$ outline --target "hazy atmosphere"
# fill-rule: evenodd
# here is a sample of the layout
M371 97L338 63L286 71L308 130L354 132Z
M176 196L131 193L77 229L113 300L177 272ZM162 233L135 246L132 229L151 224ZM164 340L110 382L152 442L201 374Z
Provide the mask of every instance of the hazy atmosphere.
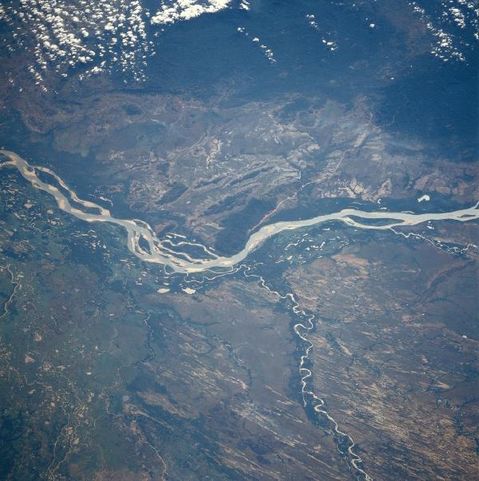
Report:
M5 0L0 6L0 481L475 481L479 472L479 3L475 0Z

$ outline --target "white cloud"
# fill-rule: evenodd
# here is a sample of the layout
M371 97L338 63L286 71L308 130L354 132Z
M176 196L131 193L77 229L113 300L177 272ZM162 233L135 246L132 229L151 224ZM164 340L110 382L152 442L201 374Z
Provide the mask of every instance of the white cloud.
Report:
M275 58L273 50L269 47L261 42L259 37L255 36L251 38L249 33L245 27L237 27L237 31L245 37L250 39L252 43L258 45L261 50L263 54L272 65L277 62L276 58Z
M39 83L43 82L35 73L50 67L64 77L68 75L70 69L79 65L87 67L86 75L91 72L118 70L131 76L136 80L142 80L144 76L144 69L153 44L146 39L146 14L139 0L131 0L127 2L120 0L80 0L73 2L69 0L22 0L17 4L8 4L0 9L0 18L10 26L14 40L9 46L11 51L21 48L34 52L36 64L32 66L33 70L32 74ZM100 67L101 58L106 58L107 62ZM117 36L123 40L115 45Z
M441 9L440 14L431 16L421 4L425 2L411 1L409 3L413 10L424 23L432 37L431 48L431 54L445 62L452 61L466 61L466 53L470 48L472 43L479 40L479 9L477 9L477 2L468 0L442 0L439 5ZM458 33L458 29L463 30L470 26L470 30L474 32L472 39L467 32Z
M177 0L175 1L163 2L161 7L156 14L151 17L151 24L171 24L180 21L187 21L207 13L215 13L229 7L231 3L231 0Z

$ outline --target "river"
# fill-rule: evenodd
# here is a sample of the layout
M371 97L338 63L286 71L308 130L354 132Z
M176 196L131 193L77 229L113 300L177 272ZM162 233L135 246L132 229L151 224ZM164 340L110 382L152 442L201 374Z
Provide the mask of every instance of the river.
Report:
M147 223L137 219L123 219L113 216L110 210L93 202L80 199L56 173L45 167L31 165L15 153L0 149L0 154L7 159L0 164L0 168L15 168L35 188L50 194L55 200L60 209L80 219L90 223L105 222L123 227L127 234L127 246L132 253L143 261L166 266L178 273L197 273L217 269L232 269L243 261L249 254L257 249L267 240L283 232L306 228L330 222L341 222L357 229L386 230L401 227L414 226L428 222L447 221L465 222L479 219L479 202L468 208L446 212L417 214L409 212L371 211L350 208L302 220L276 222L260 228L249 237L243 249L231 256L219 256L201 244L190 242L183 236L177 236L181 240L174 244L170 236L160 240ZM269 288L262 277L253 275L246 277L258 277L261 285L281 299L289 301L295 318L294 332L304 345L298 368L304 407L311 406L315 413L326 418L336 439L342 443L337 446L348 458L351 467L357 478L371 481L372 479L362 468L362 459L354 450L355 444L351 436L341 431L336 421L327 411L324 400L315 394L311 385L313 372L307 366L313 345L306 335L314 328L314 315L307 314L300 306L293 293L282 294ZM204 258L195 258L183 252L178 252L173 249L184 245L200 247L205 253ZM54 182L47 183L38 176L42 173L51 177Z
M367 211L349 208L303 220L282 221L263 226L251 235L242 250L231 256L219 256L204 248L208 256L203 258L194 258L184 253L179 254L166 246L172 242L158 238L151 227L143 221L136 219L122 219L113 216L110 210L93 202L80 199L55 172L45 167L33 166L12 151L0 150L0 154L8 159L0 164L0 168L11 167L18 169L19 173L35 188L46 192L52 196L60 209L80 219L90 223L105 222L121 226L126 230L128 249L143 261L166 266L179 273L197 273L219 268L224 269L232 268L241 262L267 240L285 231L291 231L319 225L328 222L341 222L358 229L385 230L399 227L412 226L434 221L453 221L464 222L479 219L479 203L467 208L448 212L415 214L410 212L374 211ZM57 182L58 187L39 179L39 172L50 175Z

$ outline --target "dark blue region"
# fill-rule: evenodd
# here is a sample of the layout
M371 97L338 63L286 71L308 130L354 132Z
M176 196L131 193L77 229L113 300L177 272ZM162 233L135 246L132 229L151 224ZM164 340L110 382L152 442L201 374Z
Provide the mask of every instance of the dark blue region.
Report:
M346 99L356 92L358 84L370 89L374 80L369 72L380 66L388 58L387 32L372 32L367 17L348 5L339 5L334 2L318 2L306 1L292 2L278 1L253 2L252 11L228 9L213 15L204 15L192 21L177 23L158 36L158 56L149 63L149 87L178 93L186 91L207 96L216 94L218 87L234 86L238 99L274 97L279 94L296 92L305 95L333 95ZM273 50L277 63L270 65L259 44L264 44ZM314 14L319 26L319 32L310 26L306 16ZM322 40L338 41L338 49L332 52ZM243 26L248 36L236 31ZM360 60L367 60L367 65L355 65ZM254 37L259 37L260 43L251 42Z
M418 137L425 141L432 154L453 160L472 161L477 159L479 133L478 88L478 66L476 61L472 64L458 63L445 63L433 58L421 58L414 67L414 72L385 89L382 101L377 110L379 123L396 132L401 132L413 137Z
M478 59L471 27L461 29L449 21L444 24L437 2L422 2L435 25L454 35L456 43L466 56L466 62L451 60L447 63L429 53L435 39L409 5L399 6L387 1L379 5L375 2L301 1L295 2L275 0L254 2L250 11L228 9L214 15L204 15L192 21L179 22L158 36L159 55L150 62L146 89L174 93L187 93L206 98L215 96L221 88L230 89L229 101L237 103L254 100L269 100L285 94L330 98L348 105L361 96L367 99L375 113L377 123L386 130L421 140L433 155L441 154L452 160L473 160L477 149L478 130ZM277 63L269 63L258 43L266 44L274 53ZM419 34L420 49L407 48L408 35ZM324 43L324 39L337 42L337 50L331 51ZM319 27L316 31L308 22L307 15L313 15ZM400 14L405 16L402 23L392 19ZM237 27L244 27L248 37L237 31ZM418 25L406 24L414 18ZM251 42L254 37L259 37L260 43Z

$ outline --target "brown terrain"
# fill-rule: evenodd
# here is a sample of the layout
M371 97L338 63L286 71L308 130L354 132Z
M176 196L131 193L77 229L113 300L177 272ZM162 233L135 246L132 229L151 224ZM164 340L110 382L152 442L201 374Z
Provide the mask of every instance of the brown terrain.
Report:
M364 481L330 431L303 406L297 362L304 348L292 329L298 318L289 305L264 286L275 285L281 295L293 292L301 307L315 316L314 329L306 335L313 345L311 356L314 389L341 430L351 436L366 471L374 480L473 481L478 473L479 378L478 225L445 223L377 234L331 225L327 250L277 249L306 235L320 246L324 231L283 233L245 262L248 270L216 279L169 276L160 267L142 264L125 249L123 233L108 225L87 225L60 213L50 199L1 170L0 239L0 478L9 481ZM162 236L173 231L223 252L237 251L256 227L287 215L296 217L317 214L337 199L376 210L406 203L416 209L474 204L479 198L479 164L454 160L411 135L397 135L375 117L375 94L432 49L426 20L388 0L372 7L405 40L399 68L389 52L367 97L359 92L348 102L323 94L281 93L261 100L242 98L225 82L210 96L126 88L103 75L80 82L76 75L59 79L52 70L43 72L48 93L38 90L27 71L31 58L26 54L7 55L0 73L0 126L4 140L16 135L18 151L33 164L49 165L83 197L104 203L116 215L144 219ZM365 60L352 60L347 71L366 71ZM266 281L245 277L244 272L260 272ZM425 193L433 199L430 204L415 203Z
M477 332L479 307L477 294L478 278L477 251L473 250L464 256L454 256L424 241L397 242L393 237L346 248L332 256L318 259L310 264L289 270L286 277L302 306L317 314L317 330L309 337L314 345L313 354L316 391L327 401L330 413L359 445L362 457L366 460L369 474L376 479L474 479L479 469L477 453L477 422L479 410L478 385L478 349ZM477 226L442 227L442 237L451 232L455 235L478 235Z
M337 102L312 98L299 100L293 95L280 97L273 102L249 102L231 106L228 89L209 101L179 95L139 94L115 91L108 82L83 83L77 103L67 101L78 94L79 85L73 79L61 87L53 103L50 96L31 96L27 94L14 98L10 107L17 111L35 143L50 142L47 156L39 146L39 157L32 161L52 163L60 175L71 183L87 182L89 192L109 198L155 225L158 232L165 228L185 229L211 246L227 237L240 215L246 231L287 209L314 206L323 199L343 198L375 203L385 199L413 199L425 193L446 197L455 202L468 203L479 197L478 167L475 163L453 162L439 158L431 159L426 146L407 138L399 140L375 123L371 106L365 98L358 96L352 107L346 107ZM65 155L70 159L69 167L65 167Z

